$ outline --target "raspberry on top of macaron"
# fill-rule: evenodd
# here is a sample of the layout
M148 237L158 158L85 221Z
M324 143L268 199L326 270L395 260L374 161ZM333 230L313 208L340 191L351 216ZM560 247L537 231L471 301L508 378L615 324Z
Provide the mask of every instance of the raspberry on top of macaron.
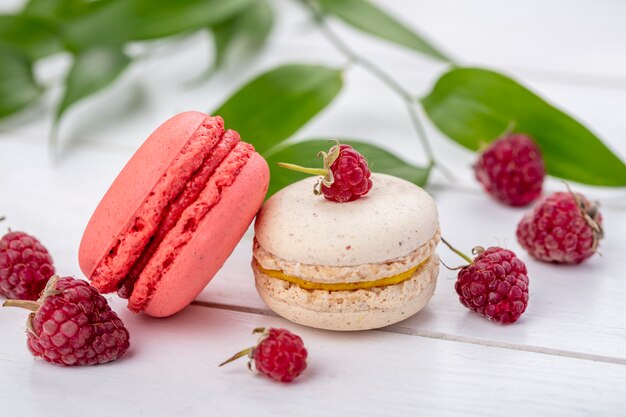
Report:
M336 144L331 147L328 152L320 151L317 155L323 157L324 168L308 168L288 163L278 163L279 166L296 171L321 176L314 186L314 195L322 195L329 200L339 202L346 202L353 201L367 194L372 187L371 173L366 159L350 145L341 144L336 140Z

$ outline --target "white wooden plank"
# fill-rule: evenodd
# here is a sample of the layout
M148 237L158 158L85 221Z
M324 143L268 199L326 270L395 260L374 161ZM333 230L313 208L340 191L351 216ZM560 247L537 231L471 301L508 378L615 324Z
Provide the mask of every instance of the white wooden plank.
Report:
M122 317L130 330L132 347L125 358L109 365L67 369L32 360L24 345L24 311L2 310L0 320L3 342L0 346L0 397L5 415L35 416L40 415L91 416L130 415L169 416L243 415L270 416L280 415L327 416L351 415L374 416L384 415L407 416L417 413L435 416L502 416L549 415L553 416L622 415L626 402L624 395L626 367L618 365L373 331L342 334L288 326L303 337L310 354L309 369L292 385L283 385L250 374L243 362L218 369L217 364L234 352L253 343L256 338L249 333L254 326L285 326L281 319L199 307L191 307L170 319L156 320L123 312ZM123 311L121 303L115 302L114 307Z

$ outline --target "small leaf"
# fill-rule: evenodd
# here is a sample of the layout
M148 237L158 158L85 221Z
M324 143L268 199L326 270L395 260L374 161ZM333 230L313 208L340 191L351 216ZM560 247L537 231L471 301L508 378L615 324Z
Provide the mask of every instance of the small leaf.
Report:
M16 15L0 15L0 41L16 46L28 54L31 59L35 60L62 50L63 46L54 26L41 19L26 16Z
M214 67L219 68L224 64L227 53L231 47L239 42L243 44L245 52L254 53L258 53L262 48L270 34L273 23L273 12L271 7L266 0L261 0L256 2L251 6L228 20L219 23L211 27L213 34L215 49Z
M42 90L35 81L32 71L32 61L24 52L10 45L0 43L0 86L0 119L24 108L32 102L41 94Z
M605 186L626 186L626 165L589 130L567 114L552 106L517 82L505 76L489 70L473 68L458 68L448 72L439 79L431 93L421 101L429 117L443 133L467 148L477 150L484 144L494 140L512 124L514 131L530 134L541 149L549 175L586 184Z
M369 34L394 43L404 46L442 61L451 62L451 59L438 50L420 35L397 19L368 1L364 0L319 0L324 11L337 17L353 27Z
M109 85L120 75L130 62L130 60L120 49L113 47L100 47L84 51L75 57L75 60L67 76L65 93L58 107L56 115L56 121L58 122L67 109L79 101L95 93Z
M308 167L322 167L322 160L316 156L320 150L328 151L335 142L329 139L317 139L289 144L277 151L266 156L270 169L270 184L267 198L284 187L308 176L308 175L278 167L277 162L286 162ZM372 172L385 173L403 178L417 185L422 186L426 184L431 169L412 165L376 145L354 140L341 140L341 143L349 144L366 157Z
M153 39L172 35L187 31L196 30L228 19L250 5L254 0L176 0L99 0L95 5L92 11L68 22L64 28L65 36L73 50L81 50L98 45L120 45L129 41Z
M237 130L245 141L252 143L260 153L264 152L286 140L329 104L337 96L343 85L341 70L315 65L292 64L278 67L259 76L245 85L216 110L212 114L223 116L227 127Z

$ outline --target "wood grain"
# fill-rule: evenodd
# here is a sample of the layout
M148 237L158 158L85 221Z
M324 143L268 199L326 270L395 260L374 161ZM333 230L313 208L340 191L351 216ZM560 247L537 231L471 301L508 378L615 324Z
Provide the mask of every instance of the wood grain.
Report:
M160 416L252 415L261 416L291 415L316 416L359 415L403 415L456 416L472 414L487 416L517 416L540 415L583 416L589 413L610 416L620 415L626 405L623 389L626 367L532 353L373 331L341 334L315 330L293 325L289 327L301 335L309 351L309 369L292 385L281 385L249 372L244 360L219 369L216 365L230 354L256 341L250 330L257 326L283 326L283 320L256 315L193 306L168 320L152 319L127 313L120 301L113 304L129 327L132 346L127 357L108 365L71 369L54 366L39 360L33 361L24 346L23 323L26 313L15 310L4 312L0 329L6 340L0 347L3 375L0 385L0 400L7 415L73 415L108 416L118 414Z

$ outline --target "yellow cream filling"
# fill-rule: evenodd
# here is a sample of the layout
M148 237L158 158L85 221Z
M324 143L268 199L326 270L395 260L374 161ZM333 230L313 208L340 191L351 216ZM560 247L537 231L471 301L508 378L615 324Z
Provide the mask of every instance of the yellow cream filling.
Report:
M282 270L269 270L265 269L259 264L257 264L260 271L269 276L286 281L308 290L343 291L348 291L393 285L398 284L409 279L427 260L425 260L416 266L408 270L395 275L371 281L359 282L335 283L323 283L308 281L294 276L286 275Z

